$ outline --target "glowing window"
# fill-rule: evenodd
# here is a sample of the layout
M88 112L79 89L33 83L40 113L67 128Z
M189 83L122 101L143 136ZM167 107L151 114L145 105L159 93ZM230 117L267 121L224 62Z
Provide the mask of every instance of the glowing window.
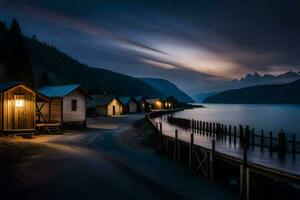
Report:
M14 95L15 102L15 106L18 107L24 107L25 104L24 95Z

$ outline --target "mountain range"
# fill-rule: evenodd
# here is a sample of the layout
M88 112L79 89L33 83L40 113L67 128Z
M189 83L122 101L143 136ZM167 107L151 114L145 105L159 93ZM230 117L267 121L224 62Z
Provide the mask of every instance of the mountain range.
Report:
M230 81L224 86L229 88L227 89L234 89L252 86L258 85L275 84L280 84L287 83L300 79L300 73L291 71L285 73L277 75L277 76L269 74L267 74L263 75L263 76L256 72L252 74L248 74L244 77L239 80L234 80Z
M194 102L192 98L182 91L174 84L167 80L155 78L138 78L142 81L146 83L159 91L167 96L174 96L178 101L182 102L186 102L190 103Z
M240 79L236 79L219 84L219 86L214 88L209 92L203 92L192 95L192 98L197 102L203 102L204 99L208 97L224 91L235 89L239 89L252 86L263 85L281 84L293 82L294 81L300 79L300 72L296 72L291 71L277 75L273 75L269 74L261 75L259 73L255 72L252 74L248 74Z
M269 85L265 85L253 86L240 89L228 90L206 98L203 103L222 103L245 104L300 104L300 80L298 80L293 82L284 84Z

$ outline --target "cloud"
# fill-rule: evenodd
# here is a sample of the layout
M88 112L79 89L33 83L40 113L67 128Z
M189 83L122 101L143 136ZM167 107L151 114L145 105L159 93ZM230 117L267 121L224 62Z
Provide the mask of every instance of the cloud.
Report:
M37 34L40 39L53 45L84 63L96 67L100 67L134 76L148 76L165 78L177 83L179 87L191 93L205 91L229 79L238 78L246 73L257 71L265 73L276 73L280 71L299 70L300 30L298 23L300 19L299 8L299 3L273 1L269 3L258 1L245 2L195 1L129 1L125 4L121 1L90 0L86 1L80 0L75 2L70 0L60 1L41 0L43 1L25 0L27 1L6 1L0 16L19 16L21 22L26 25L22 28L28 35Z

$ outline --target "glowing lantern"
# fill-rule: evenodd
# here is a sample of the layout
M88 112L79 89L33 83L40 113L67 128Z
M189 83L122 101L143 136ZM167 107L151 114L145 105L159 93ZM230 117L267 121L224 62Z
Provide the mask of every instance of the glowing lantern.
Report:
M24 99L24 95L14 95L15 102L15 106L18 107L24 107L25 101Z

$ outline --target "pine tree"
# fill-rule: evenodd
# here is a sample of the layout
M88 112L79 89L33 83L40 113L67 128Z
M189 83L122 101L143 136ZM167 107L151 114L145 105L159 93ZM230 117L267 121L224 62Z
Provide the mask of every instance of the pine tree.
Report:
M7 30L7 26L4 22L0 21L0 31L6 31Z
M41 75L40 86L45 86L50 84L50 79L48 71L45 69L44 69Z
M21 35L21 29L19 24L17 20L15 19L13 19L12 23L9 29L10 32L14 34L18 34Z
M20 26L17 20L15 19L14 18L7 34L7 40L6 44L7 54L7 74L10 79L13 80L23 81L28 84L32 86L35 86L35 82L33 70L31 64L29 55L22 35Z

